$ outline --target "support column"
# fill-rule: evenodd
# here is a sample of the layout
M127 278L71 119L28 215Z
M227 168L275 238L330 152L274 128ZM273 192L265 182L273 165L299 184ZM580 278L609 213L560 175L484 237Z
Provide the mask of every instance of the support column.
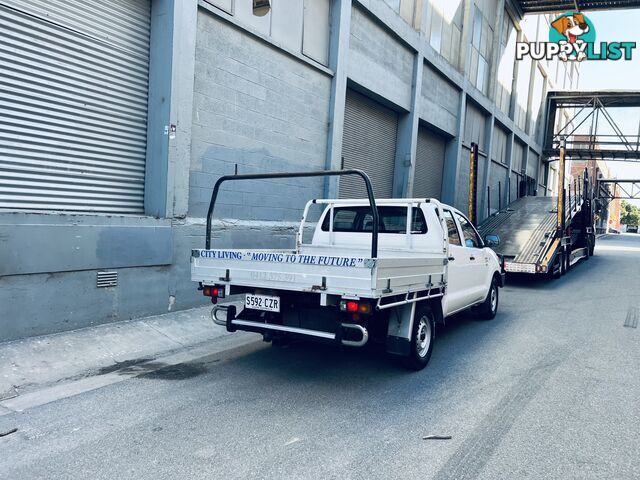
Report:
M508 183L503 193L503 205L508 205L510 200L509 195L509 190L511 187L511 179L513 174L512 163L513 156L514 138L515 136L513 132L509 132L507 139L506 149L507 167L507 181ZM517 192L511 191L511 202L517 197Z
M489 120L485 129L485 140L487 157L487 161L484 170L484 175L482 185L479 185L479 191L482 199L477 199L477 203L480 208L478 212L478 220L487 218L487 188L490 182L491 163L492 149L493 133L495 121L495 116L492 114L489 118Z
M417 138L419 122L419 112L424 61L423 56L420 52L415 52L414 59L411 101L410 111L400 117L398 125L397 141L394 174L393 196L397 198L411 197L413 192L413 180L415 171L415 167L417 144Z
M502 28L502 24L504 16L504 8L505 0L498 1L498 12L495 31L500 32L493 37L492 48L492 54L490 74L490 84L489 97L493 102L493 109L497 108L495 104L497 85L497 76L499 64L502 38L505 33ZM490 184L490 179L492 163L492 156L495 119L495 115L492 111L488 124L488 131L485 132L485 140L487 156L487 162L485 167L483 183L481 190L482 194L482 200L477 205L481 205L481 209L478 213L478 219L484 218L487 213L487 188Z
M174 0L173 59L171 95L170 125L175 125L176 129L175 137L169 136L167 202L167 216L185 218L188 212L189 186L189 177L191 158L191 143L193 112L196 42L198 9L197 0Z
M327 139L327 150L325 168L329 170L340 169L342 164L342 149L345 111L347 80L347 72L352 0L336 0L333 6L331 20L331 33L329 59L330 63L329 67L333 70L334 74L331 85L329 116L330 120ZM337 198L339 193L339 181L337 177L325 178L324 189L324 198Z
M148 112L145 187L145 214L152 216L161 217L186 216L188 207L188 197L193 95L193 82L195 67L195 51L198 7L197 0L154 0L152 4L151 25Z
M457 181L458 174L463 167L468 168L468 160L465 162L460 158L462 149L462 139L466 114L466 91L460 91L460 102L458 110L458 132L456 137L447 143L445 150L445 156L443 170L442 195L442 202L459 207L461 207L456 205Z

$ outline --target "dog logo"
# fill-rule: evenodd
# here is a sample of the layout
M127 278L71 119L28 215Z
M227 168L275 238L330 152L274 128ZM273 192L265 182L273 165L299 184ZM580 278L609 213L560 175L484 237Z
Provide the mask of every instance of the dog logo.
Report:
M564 39L557 42L561 45L566 43L573 44L583 44L586 42L581 37L589 32L590 28L583 14L575 13L559 16L551 25L553 29L564 37ZM581 61L587 57L585 51L581 50L577 52L577 60ZM565 51L561 51L559 58L564 61L568 61L568 56Z
M632 56L636 46L636 42L604 42L596 43L596 30L591 20L584 14L577 12L565 12L552 21L549 30L549 42L516 42L516 60L522 60L525 55L529 56L534 60L551 60L557 58L565 62L571 61L596 60L632 60Z
M595 29L590 21L585 15L580 13L568 12L556 18L551 24L549 40L560 45L560 52L558 56L562 61L576 60L581 61L587 58L587 50L588 44L595 42Z

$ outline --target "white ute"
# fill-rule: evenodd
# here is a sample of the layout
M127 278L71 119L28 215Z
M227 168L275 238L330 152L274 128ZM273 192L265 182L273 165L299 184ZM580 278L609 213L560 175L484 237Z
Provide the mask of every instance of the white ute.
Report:
M231 331L242 330L261 333L267 341L280 342L289 337L300 337L350 346L360 347L373 340L385 345L387 352L401 357L408 368L418 370L426 367L432 351L436 324L455 313L474 307L480 317L487 319L495 317L498 306L498 288L504 286L504 273L498 257L486 244L466 217L459 211L434 199L394 199L374 200L369 187L370 199L311 200L306 206L294 250L196 249L192 251L191 276L212 301L242 293L243 307L238 312L234 305L216 305L212 313L213 321ZM325 205L310 244L303 244L302 236L309 209L314 204ZM210 242L210 221L218 185L210 206L206 240ZM223 179L270 178L257 175L223 177ZM498 244L499 240L496 236L488 235L486 243ZM373 227L378 216L378 229Z

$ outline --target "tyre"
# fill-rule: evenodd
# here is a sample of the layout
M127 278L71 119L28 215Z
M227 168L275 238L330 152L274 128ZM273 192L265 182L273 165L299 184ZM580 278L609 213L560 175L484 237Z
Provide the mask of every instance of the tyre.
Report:
M595 247L596 240L595 237L591 237L591 240L589 244L589 252L588 250L589 256L593 256L594 255Z
M403 357L402 361L405 368L416 371L421 370L427 365L431 356L435 337L435 322L433 312L429 306L425 305L417 307L413 324L413 328L410 346L410 352L407 357Z
M483 303L478 306L476 310L480 318L487 320L491 320L496 316L498 308L499 298L499 291L497 281L493 278L491 283L489 291Z

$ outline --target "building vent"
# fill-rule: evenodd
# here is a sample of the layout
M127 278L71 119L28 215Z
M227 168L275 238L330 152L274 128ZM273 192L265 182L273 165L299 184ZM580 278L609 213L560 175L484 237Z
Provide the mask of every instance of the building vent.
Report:
M97 285L96 283L97 288L116 287L117 285L118 273L114 271L103 271L101 272L97 272Z

